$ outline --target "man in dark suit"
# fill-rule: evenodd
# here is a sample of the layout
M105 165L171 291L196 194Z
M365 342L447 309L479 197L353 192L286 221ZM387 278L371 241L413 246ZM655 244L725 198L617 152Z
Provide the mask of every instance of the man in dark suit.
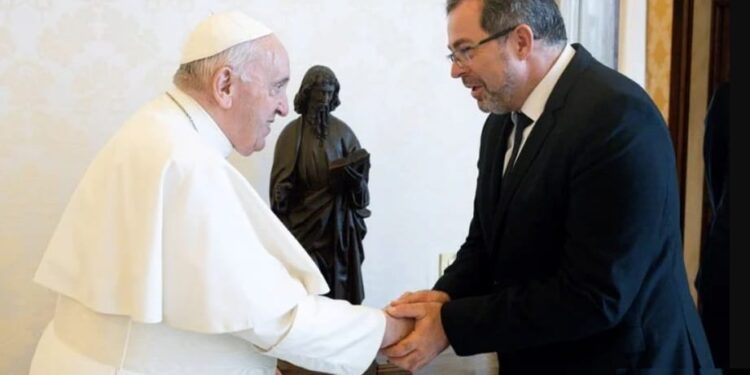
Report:
M629 79L596 61L580 44L568 45L562 19L554 0L449 0L447 5L449 46L453 78L460 78L484 112L490 112L482 131L473 217L467 237L456 258L431 291L407 293L387 309L392 315L417 318L414 332L398 344L385 350L391 361L412 371L420 368L450 344L459 356L497 351L501 374L555 373L600 374L648 369L653 373L691 373L714 366L689 289L682 254L678 192L673 149L664 120L644 90Z

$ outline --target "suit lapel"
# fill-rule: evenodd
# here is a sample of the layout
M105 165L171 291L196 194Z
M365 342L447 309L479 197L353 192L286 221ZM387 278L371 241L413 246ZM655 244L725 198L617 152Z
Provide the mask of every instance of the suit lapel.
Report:
M563 106L566 96L583 71L591 64L592 57L580 44L573 44L577 52L563 73L552 91L542 114L536 123L518 156L515 165L507 175L502 178L497 190L499 190L499 199L495 213L494 222L494 238L492 242L496 243L497 238L501 234L505 224L506 212L521 182L538 155L549 134L557 122L556 112ZM503 156L506 148L502 147ZM501 163L499 169L503 170Z
M545 111L534 126L533 130L529 136L519 154L515 165L502 179L498 187L499 195L494 222L495 236L499 235L503 227L508 206L515 194L521 181L537 156L542 146L546 140L555 123L553 115Z
M500 191L500 200L498 208L498 212L503 212L507 207L507 205L513 196L520 182L526 174L540 150L552 128L555 122L552 115L546 110L535 124L533 130L526 141L518 155L516 163L508 173L504 176Z
M487 189L492 193L489 201L491 207L496 207L500 197L503 178L503 167L504 157L507 150L507 138L513 126L509 115L498 116L498 132L493 136L496 146L493 154L491 154L493 158L490 167L490 184ZM494 215L490 215L492 218Z

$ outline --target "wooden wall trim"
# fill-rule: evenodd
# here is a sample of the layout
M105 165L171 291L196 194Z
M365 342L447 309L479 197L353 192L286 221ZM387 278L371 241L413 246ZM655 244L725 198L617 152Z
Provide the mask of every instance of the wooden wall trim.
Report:
M710 56L709 69L709 88L708 96L710 100L719 83L724 82L729 80L730 66L730 0L713 0L712 9Z
M675 0L673 7L673 27L671 56L670 93L670 104L668 124L675 151L678 182L680 190L680 222L684 233L685 192L686 188L688 136L688 124L690 97L690 82L692 51L693 0Z

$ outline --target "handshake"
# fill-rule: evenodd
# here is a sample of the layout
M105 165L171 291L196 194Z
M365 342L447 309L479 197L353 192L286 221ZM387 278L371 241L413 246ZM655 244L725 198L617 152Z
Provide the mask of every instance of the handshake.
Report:
M414 372L426 365L446 348L449 343L443 328L441 320L441 306L451 299L446 292L432 290L423 290L415 292L407 292L392 302L384 309L386 313L386 329L380 352L388 357L390 362L406 370Z

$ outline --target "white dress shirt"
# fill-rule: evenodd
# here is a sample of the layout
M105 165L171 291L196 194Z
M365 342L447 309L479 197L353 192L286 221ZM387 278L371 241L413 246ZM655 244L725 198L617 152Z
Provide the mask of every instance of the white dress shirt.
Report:
M567 44L551 68L537 86L536 86L522 106L521 112L532 120L531 124L526 127L523 131L523 136L520 148L516 159L520 158L526 140L532 131L536 122L541 116L547 101L551 93L563 72L570 62L575 54L575 50L571 45ZM515 130L515 126L509 135L503 167L504 173L509 162L514 144Z

